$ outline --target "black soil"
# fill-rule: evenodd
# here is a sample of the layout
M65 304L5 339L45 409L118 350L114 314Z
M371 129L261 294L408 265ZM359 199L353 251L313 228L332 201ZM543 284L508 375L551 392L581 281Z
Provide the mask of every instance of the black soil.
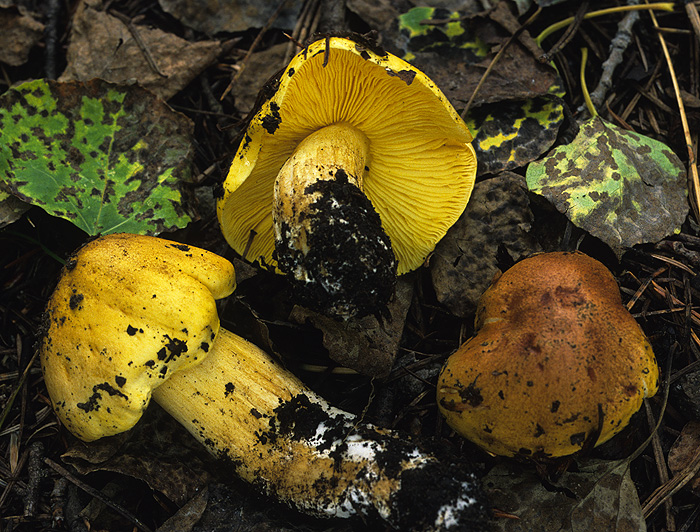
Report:
M321 193L320 198L311 205L308 216L310 223L308 236L309 252L305 255L288 241L288 227L282 227L282 241L276 244L275 257L281 270L289 275L296 300L302 305L327 315L344 318L354 316L359 317L382 312L395 292L396 276L396 261L388 235L383 230L380 218L370 201L357 187L349 182L345 172L339 168L334 179L320 181L306 188L305 194ZM296 280L292 274L300 268L307 273L309 280Z

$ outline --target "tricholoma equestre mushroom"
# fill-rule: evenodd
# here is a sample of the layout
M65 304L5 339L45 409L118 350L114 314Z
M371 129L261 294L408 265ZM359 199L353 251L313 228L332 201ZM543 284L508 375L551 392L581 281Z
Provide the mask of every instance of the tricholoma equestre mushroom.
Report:
M331 406L261 349L220 327L214 300L229 295L234 287L234 269L228 261L208 251L152 237L123 234L103 237L86 244L67 264L47 307L45 332L40 345L41 362L49 395L60 420L75 435L87 442L124 431L135 425L152 397L216 456L226 460L241 478L299 510L316 516L377 518L401 530L486 530L488 521L478 481L472 473L452 468L399 434L361 422L353 415Z
M218 205L218 216L223 234L233 249L245 258L274 266L291 279L300 303L336 318L347 318L380 312L394 293L396 276L417 269L465 208L475 181L476 161L469 130L443 94L429 78L408 63L361 40L329 36L304 48L263 92L267 96L249 124L230 167Z
M479 301L476 316L476 335L450 356L440 375L437 393L439 408L452 428L491 453L508 456L555 457L570 455L580 450L590 438L597 445L605 442L621 431L640 407L644 398L656 394L659 372L650 344L639 326L622 304L617 282L607 268L594 259L582 253L556 252L535 255L521 261L494 280Z

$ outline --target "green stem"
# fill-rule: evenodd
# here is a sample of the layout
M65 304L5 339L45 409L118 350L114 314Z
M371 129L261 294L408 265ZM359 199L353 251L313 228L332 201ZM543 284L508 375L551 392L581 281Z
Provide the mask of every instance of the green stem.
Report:
M610 14L636 10L652 10L673 11L674 6L673 2L659 2L653 4L621 6L593 11L584 15L584 20ZM569 25L574 21L574 17L569 17L546 28L536 37L535 41L540 48L543 40L553 33Z

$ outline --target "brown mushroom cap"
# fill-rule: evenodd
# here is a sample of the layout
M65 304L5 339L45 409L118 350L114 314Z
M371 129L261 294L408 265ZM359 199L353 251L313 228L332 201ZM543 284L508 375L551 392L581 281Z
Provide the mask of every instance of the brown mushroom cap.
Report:
M45 312L46 328L40 347L41 362L47 388L55 410L61 420L72 433L87 442L126 431L138 421L150 400L152 391L166 380L172 373L201 363L220 329L215 300L230 295L235 285L233 267L228 261L208 251L158 238L128 234L112 234L87 243L67 264Z
M464 344L449 358L440 375L437 394L439 407L451 428L490 452L501 455L565 456L580 450L587 439L597 436L596 445L606 442L625 427L644 399L657 391L659 374L652 348L638 324L622 304L618 286L611 273L599 262L579 252L569 253L560 252L535 255L518 263L495 280L479 301L476 318L477 335Z

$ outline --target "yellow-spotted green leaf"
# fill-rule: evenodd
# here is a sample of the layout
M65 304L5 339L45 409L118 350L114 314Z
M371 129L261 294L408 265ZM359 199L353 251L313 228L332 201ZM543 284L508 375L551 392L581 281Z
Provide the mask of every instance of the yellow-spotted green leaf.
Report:
M466 121L475 138L474 143L478 164L478 174L495 173L520 167L538 158L553 145L563 120L563 107L558 98L564 94L555 72L537 61L529 54L512 47L510 55L503 56L497 64L504 70L493 71L479 92L481 100L473 104ZM440 87L456 106L469 100L493 54L492 45L499 41L499 29L492 27L493 23L482 17L462 17L460 13L440 8L416 7L397 17L399 30L406 39L404 59L411 61L428 75ZM425 24L427 20L438 22Z
M528 188L546 198L576 225L604 241L619 255L627 248L639 243L655 242L679 229L689 210L684 166L676 155L661 142L617 127L596 117L584 123L572 143L556 148L544 159L529 165L526 176Z
M25 202L39 206L52 215L66 218L91 235L124 232L155 234L183 227L191 220L184 208L180 187L189 178L192 153L191 125L186 117L174 112L149 92L136 86L122 87L99 80L84 83L35 80L9 90L0 97L0 187Z
M469 64L474 63L486 57L491 47L477 36L462 22L460 13L440 8L426 7L416 7L398 16L400 32L407 38L405 60L410 61L415 58L414 52L443 51L447 54L454 55L459 51L461 59ZM427 20L449 21L438 24L422 24Z
M539 97L522 101L509 101L482 106L469 112L465 121L474 135L473 145L477 157L479 174L495 173L520 167L538 158L553 145L564 118L563 107L558 100L545 97Z

